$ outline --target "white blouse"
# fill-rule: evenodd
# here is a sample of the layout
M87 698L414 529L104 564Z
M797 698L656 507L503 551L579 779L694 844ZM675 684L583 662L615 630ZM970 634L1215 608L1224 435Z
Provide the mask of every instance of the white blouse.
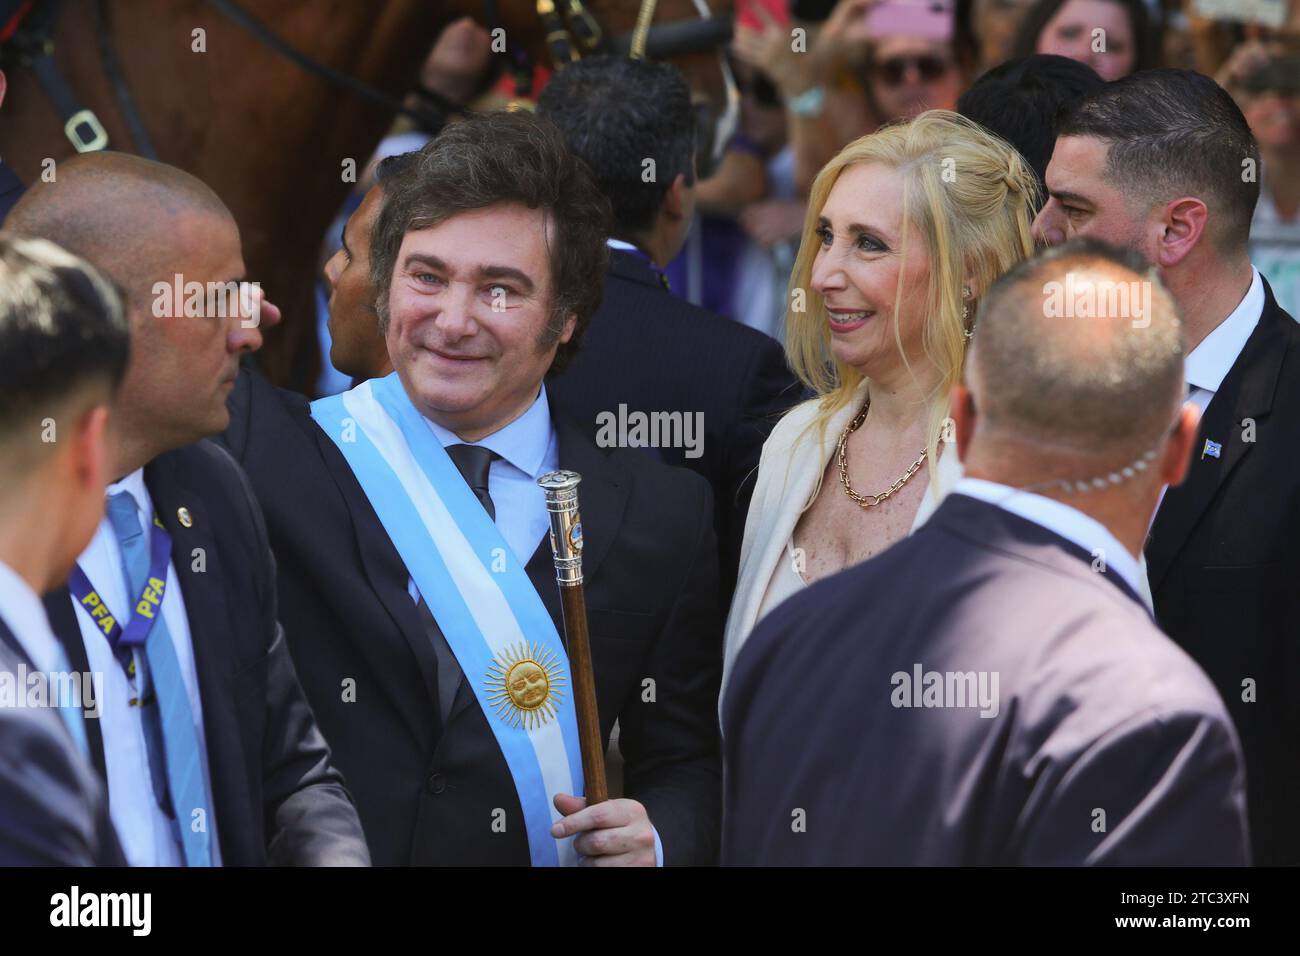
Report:
M759 608L757 622L761 620L776 607L795 594L803 590L808 584L795 568L795 557L792 538L786 545L786 559L778 561Z

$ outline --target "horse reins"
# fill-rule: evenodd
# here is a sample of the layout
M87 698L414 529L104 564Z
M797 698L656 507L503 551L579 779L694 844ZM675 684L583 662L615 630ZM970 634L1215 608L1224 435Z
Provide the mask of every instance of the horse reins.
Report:
M24 0L20 3L6 2L4 12L6 19L0 31L0 50L31 71L63 120L63 132L78 153L106 149L109 139L103 124L93 111L82 106L71 87L58 69L54 59L54 39L61 12L61 0ZM95 12L99 52L104 73L140 154L151 159L158 158L131 97L109 39L109 17L106 0L96 0Z
M621 53L638 58L661 57L712 50L731 41L732 18L712 16L704 0L694 0L701 19L653 25L657 0L641 0L634 30L608 38L581 0L564 0L563 17L554 0L535 0L537 13L544 26L547 49L557 70L589 53ZM61 11L61 0L0 0L0 51L12 47L18 62L33 72L63 120L65 135L79 153L108 148L108 133L95 113L82 105L54 62L54 39ZM212 7L268 49L336 87L347 90L393 114L407 116L433 134L454 114L463 113L465 108L422 86L418 90L422 105L414 108L360 79L314 59L290 44L233 0L205 0ZM96 33L101 65L138 154L154 160L158 156L129 90L112 44L112 28L106 0L96 0ZM525 54L511 53L508 45L502 52L525 95L530 88L532 71ZM498 25L496 0L482 0L484 21L491 30ZM723 60L729 100L735 83Z

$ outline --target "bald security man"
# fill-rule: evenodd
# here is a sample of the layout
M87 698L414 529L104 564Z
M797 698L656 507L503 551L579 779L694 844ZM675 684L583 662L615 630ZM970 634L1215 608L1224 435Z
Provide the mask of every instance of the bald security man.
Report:
M1256 174L1261 154L1248 123L1228 92L1199 72L1167 69L1142 71L1103 86L1062 119L1046 180L1051 197L1034 223L1037 235L1052 242L1067 236L1088 236L1130 247L1154 265L1180 308L1189 350L1184 368L1189 400L1201 409L1200 431L1187 481L1163 497L1144 548L1159 626L1193 657L1215 684L1233 717L1247 763L1252 858L1261 865L1300 865L1300 587L1300 460L1294 439L1300 415L1300 324L1280 306L1267 281L1251 263L1249 239L1261 187Z
M13 231L53 240L99 266L124 292L134 342L110 437L107 514L67 583L45 597L50 620L75 668L105 674L101 719L87 722L91 760L107 783L114 826L131 865L366 864L370 861L356 812L300 687L277 619L275 569L261 513L242 472L225 451L205 439L228 425L226 402L242 356L261 346L259 319L271 311L246 283L238 228L228 209L206 185L179 169L121 154L91 152L61 163L57 180L31 188L6 220Z
M1182 405L1183 339L1172 300L1140 259L1093 241L1079 241L1021 264L997 282L982 301L967 367L968 385L954 387L952 413L965 476L921 530L874 558L809 588L766 617L741 653L723 707L725 761L724 864L1013 865L1241 865L1249 861L1242 757L1232 724L1214 687L1187 655L1158 630L1137 586L1142 543L1162 489L1183 480L1196 433L1197 412Z

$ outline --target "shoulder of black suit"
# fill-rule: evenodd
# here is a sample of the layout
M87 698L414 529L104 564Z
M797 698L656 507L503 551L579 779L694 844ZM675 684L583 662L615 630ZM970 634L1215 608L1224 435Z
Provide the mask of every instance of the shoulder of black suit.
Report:
M8 212L18 201L25 191L25 186L9 166L0 161L0 221L1 223Z
M608 272L616 276L660 289L666 293L672 294L666 274L656 266L642 253L635 253L620 249L610 248Z

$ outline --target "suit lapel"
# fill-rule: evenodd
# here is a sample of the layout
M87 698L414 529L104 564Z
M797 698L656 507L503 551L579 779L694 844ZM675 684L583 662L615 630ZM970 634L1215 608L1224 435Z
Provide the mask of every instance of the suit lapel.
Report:
M0 643L6 646L29 670L34 669L34 665L24 649L2 619L0 619Z
M52 631L63 647L73 670L84 674L90 670L87 651L84 644L71 593L66 586L61 586L43 595L43 602ZM87 717L84 721L91 762L102 780L107 784L106 762L100 720Z
M243 812L236 802L247 796L236 775L245 766L238 735L230 732L240 724L234 709L234 657L229 644L235 625L230 602L248 598L235 592L214 536L215 524L200 495L189 486L181 467L185 448L163 454L145 467L144 478L157 515L172 540L171 562L181 589L203 719L203 738L210 768L213 811L217 821L239 819ZM219 833L223 851L228 854L237 835L226 830Z
M583 536L583 572L588 592L617 535L630 492L627 481L605 453L599 449L552 403L551 412L557 435L560 467L580 474L583 478L578 490ZM545 536L529 565L534 563L540 553L551 570L549 592L556 592L549 538ZM557 596L555 606L560 606Z
M1160 505L1145 548L1151 589L1155 592L1221 486L1247 456L1256 442L1243 440L1243 420L1250 418L1260 427L1269 414L1287 345L1280 322L1293 321L1278 308L1270 288L1265 282L1266 301L1260 320L1202 417L1188 475L1181 486L1168 489ZM1220 458L1205 455L1207 438L1221 445Z
M410 574L343 455L321 428L309 416L302 423L314 441L349 511L362 567L372 590L389 615L414 657L428 695L426 706L407 713L413 729L421 737L427 730L430 714L437 718L438 685L436 653L422 624L418 608L407 589Z
M586 592L590 595L600 567L611 548L622 520L630 489L605 454L589 441L552 403L551 416L556 430L560 467L577 472L583 477L578 489L583 535L583 573ZM524 568L564 642L563 615L549 538L546 534ZM462 679L456 699L448 716L448 723L477 700L471 689Z

